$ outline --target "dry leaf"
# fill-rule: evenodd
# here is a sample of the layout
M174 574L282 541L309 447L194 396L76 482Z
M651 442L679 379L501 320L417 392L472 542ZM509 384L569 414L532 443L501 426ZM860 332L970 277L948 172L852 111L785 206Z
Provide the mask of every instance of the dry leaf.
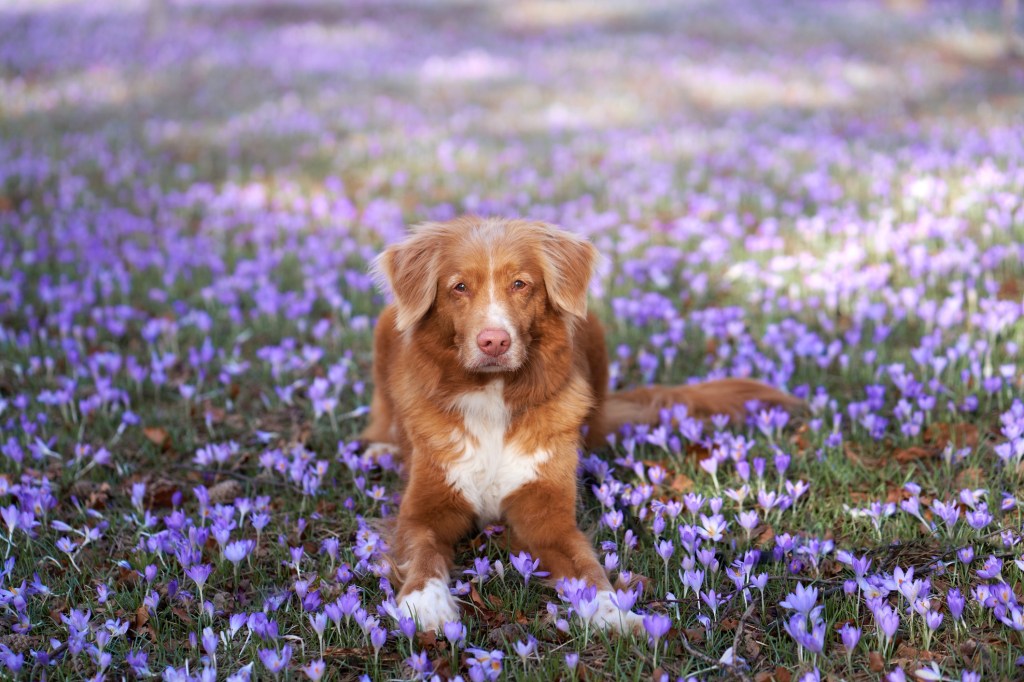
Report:
M775 534L773 527L767 524L764 524L759 527L758 534L755 540L755 543L759 548L764 549L771 545L774 540Z
M792 676L791 672L786 668L781 666L777 666L774 672L773 679L777 682L791 682Z
M132 569L121 567L119 567L118 574L116 582L119 587L133 587L138 583L139 579L138 572Z
M910 663L920 661L928 662L941 660L942 656L931 651L918 649L902 643L897 649L894 659Z
M965 467L956 475L956 486L959 488L974 488L981 487L986 479L986 474L980 467Z
M423 632L418 632L416 636L419 646L424 649L436 649L438 644L436 631L421 631Z
M106 481L100 484L87 480L80 480L71 485L70 494L76 497L85 504L87 508L100 510L105 509L106 504L109 499L111 487Z
M856 465L861 467L870 468L871 466L862 456L862 455L855 450L850 443L844 441L844 454L847 460Z
M148 503L151 508L165 508L173 506L173 500L174 494L178 492L178 486L172 482L165 480L158 480L149 486L147 490Z
M1021 288L1019 280L1013 278L1001 281L997 294L997 298L1004 300L1008 300L1019 301L1021 297Z
M670 485L670 488L674 491L681 493L686 493L691 491L694 486L694 481L689 477L681 473L674 476Z
M745 631L742 636L742 647L748 660L756 660L760 655L762 648L754 633L749 631Z
M193 623L192 617L181 607L172 607L172 613L185 623L189 625Z
M957 447L976 447L979 440L978 428L974 424L964 423L953 424L942 422L938 422L930 425L926 430L924 436L927 441L934 444L940 450L950 443Z
M690 642L696 644L700 644L704 642L705 638L705 631L701 628L688 628L684 630L686 639Z
M880 673L884 671L885 667L884 661L880 653L876 651L871 651L868 656L869 660L869 667L872 672Z
M897 450L894 456L898 463L905 464L920 460L929 459L937 454L936 450L923 448L918 446L913 446L908 448Z
M339 505L336 502L330 501L324 498L320 498L317 503L316 512L324 516L336 514Z
M85 504L89 508L99 510L105 509L107 501L109 500L110 486L108 483L104 482L96 489L90 493Z
M155 445L162 448L168 444L169 440L169 434L163 427L145 427L143 430L144 436Z
M448 655L440 655L431 660L433 674L443 680L451 679L453 676L451 673L451 661Z
M244 491L242 485L237 481L233 479L225 479L209 488L208 493L210 500L213 504L227 504L233 502L237 497L241 497Z
M482 610L486 609L485 603L479 593L475 584L471 583L470 586L470 596L472 601L476 606Z

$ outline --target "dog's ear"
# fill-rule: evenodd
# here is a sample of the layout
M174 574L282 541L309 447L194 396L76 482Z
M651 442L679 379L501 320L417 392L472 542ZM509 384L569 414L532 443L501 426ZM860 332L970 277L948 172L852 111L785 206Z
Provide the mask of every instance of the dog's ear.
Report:
M547 296L555 307L571 315L584 319L587 315L587 293L598 255L597 249L586 239L551 225L544 225L544 236L541 246L541 256Z
M396 306L396 328L400 333L408 330L426 315L436 298L438 273L437 254L434 236L430 230L419 230L401 242L389 247L372 262L370 272L379 288L383 290L390 289Z

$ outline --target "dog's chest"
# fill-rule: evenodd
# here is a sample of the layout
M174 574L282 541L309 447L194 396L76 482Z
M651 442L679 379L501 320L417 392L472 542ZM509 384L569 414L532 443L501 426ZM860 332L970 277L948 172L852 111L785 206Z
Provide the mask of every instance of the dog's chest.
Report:
M502 500L516 490L537 478L539 466L551 456L546 452L525 452L514 443L505 441L509 423L509 414L503 398L503 382L499 380L490 383L485 389L466 394L458 399L457 406L463 417L463 429L458 443L462 448L462 455L449 465L446 474L448 483L466 498L483 524L500 518Z

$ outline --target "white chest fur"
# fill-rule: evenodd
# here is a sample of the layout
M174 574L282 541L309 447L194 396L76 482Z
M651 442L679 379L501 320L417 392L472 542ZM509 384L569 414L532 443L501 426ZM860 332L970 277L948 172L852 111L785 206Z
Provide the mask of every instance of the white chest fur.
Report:
M499 518L503 499L514 491L537 478L539 466L551 456L545 451L525 453L513 443L507 443L505 436L509 421L509 414L503 398L503 380L490 382L485 389L466 394L458 399L457 408L463 415L464 429L457 445L463 448L462 455L449 466L446 473L447 482L465 496L483 524Z

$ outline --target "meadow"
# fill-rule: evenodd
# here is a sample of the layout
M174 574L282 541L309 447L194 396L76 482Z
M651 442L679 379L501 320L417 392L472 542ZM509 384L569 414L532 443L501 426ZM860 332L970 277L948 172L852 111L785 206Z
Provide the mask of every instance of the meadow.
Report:
M1024 61L1002 51L997 0L706 2L461 2L285 0L7 0L0 7L0 675L10 679L317 680L379 679L556 680L1024 680L1024 378ZM735 376L759 378L807 399L806 415L756 410L745 423L699 422L675 408L654 426L627 428L598 450L581 452L581 519L626 604L645 614L645 635L621 638L584 627L585 597L545 584L528 555L508 555L501 526L491 526L459 545L455 585L464 618L426 635L395 613L383 530L400 497L399 461L367 458L356 439L370 403L371 330L385 300L367 276L368 261L415 223L465 213L532 217L590 237L604 255L590 298L608 328L614 388Z

